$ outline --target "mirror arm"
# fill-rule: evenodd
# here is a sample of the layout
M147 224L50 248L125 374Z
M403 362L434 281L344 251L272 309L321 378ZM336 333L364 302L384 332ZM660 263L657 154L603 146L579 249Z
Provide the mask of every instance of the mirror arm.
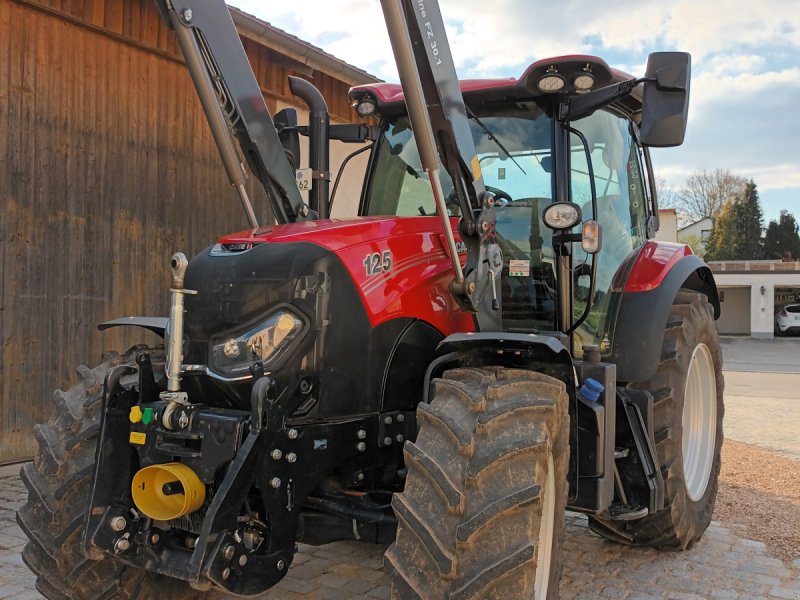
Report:
M643 78L632 79L608 86L571 99L566 106L566 110L559 111L559 120L563 122L576 120L588 116L596 110L610 103L631 93L634 88L641 83L648 81L654 81L656 78L648 77Z
M582 314L565 333L570 335L587 319L592 307L595 297L595 287L594 282L596 281L597 269L597 254L592 255L592 265L590 278L591 282L589 290L589 296L586 305Z

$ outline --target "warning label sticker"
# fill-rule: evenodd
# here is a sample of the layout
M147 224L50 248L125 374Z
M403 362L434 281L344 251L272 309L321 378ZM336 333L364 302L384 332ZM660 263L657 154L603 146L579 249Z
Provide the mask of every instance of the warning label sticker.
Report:
M131 431L129 440L131 444L141 445L145 444L146 440L146 434L142 432Z
M526 260L509 260L509 276L516 277L526 277L530 275L530 261Z

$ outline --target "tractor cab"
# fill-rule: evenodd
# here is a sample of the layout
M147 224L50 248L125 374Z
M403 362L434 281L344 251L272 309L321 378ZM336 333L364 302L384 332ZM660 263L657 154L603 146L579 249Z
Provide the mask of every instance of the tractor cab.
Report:
M657 216L653 180L647 176L647 150L639 141L643 86L639 83L631 93L566 124L558 118L558 111L571 97L582 98L593 89L631 81L633 77L611 69L598 57L582 56L547 59L532 64L520 79L468 80L460 82L479 168L487 191L493 197L496 239L504 259L499 282L503 331L534 333L560 331L560 312L575 334L574 355L581 357L586 344L608 351L613 337L612 296L623 275L618 273L625 260L655 233ZM350 95L360 112L381 117L382 127L372 158L360 205L360 214L431 218L438 213L416 145L401 89L395 84L375 84L354 88ZM588 220L599 223L598 248L588 252L580 244L558 247L559 230L546 226L543 213L555 202L571 202L579 215L575 227ZM567 251L570 259L569 299L559 302L558 257ZM455 218L462 216L450 176L440 175L448 216ZM551 90L558 82L567 86L562 72L572 75L572 90ZM601 255L593 274L594 253L602 247ZM553 143L563 137L567 144ZM560 184L566 192L559 196Z

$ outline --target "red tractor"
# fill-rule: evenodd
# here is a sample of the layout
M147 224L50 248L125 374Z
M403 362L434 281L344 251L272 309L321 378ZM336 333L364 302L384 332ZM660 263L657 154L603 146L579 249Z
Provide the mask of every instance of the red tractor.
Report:
M396 598L557 598L565 508L585 512L598 535L626 544L685 550L698 540L709 524L717 491L723 415L720 347L715 325L720 305L711 271L685 246L654 241L659 220L648 148L683 143L691 71L686 53L654 53L642 78L632 78L593 56L566 56L536 61L518 78L458 82L436 2L381 0L403 85L371 84L350 91L356 110L381 126L329 125L321 95L307 82L293 79L293 90L311 106L310 125L300 126L291 110L271 119L223 1L156 0L163 16L178 38L226 167L247 212L251 229L224 237L188 262L182 254L173 255L170 318L125 318L101 326L142 326L164 335L165 349L136 348L93 369L81 368L82 384L55 396L56 413L36 429L41 451L22 473L30 494L17 519L30 540L23 554L43 595L55 600L198 598L212 588L247 597L263 593L287 574L299 540L314 545L347 538L391 545L385 555ZM328 220L328 140L373 141L357 218ZM259 226L243 184L243 162L264 186L278 225ZM300 133L310 137L311 203L305 205L295 183Z

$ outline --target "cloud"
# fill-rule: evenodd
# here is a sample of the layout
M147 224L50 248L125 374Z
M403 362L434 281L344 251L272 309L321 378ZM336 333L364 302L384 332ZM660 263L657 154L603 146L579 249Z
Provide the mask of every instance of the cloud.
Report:
M748 0L682 0L671 6L670 19L665 30L665 37L680 47L688 49L699 58L734 48L755 48L761 46L800 46L800 13L796 0L773 0L768 3L757 6Z

